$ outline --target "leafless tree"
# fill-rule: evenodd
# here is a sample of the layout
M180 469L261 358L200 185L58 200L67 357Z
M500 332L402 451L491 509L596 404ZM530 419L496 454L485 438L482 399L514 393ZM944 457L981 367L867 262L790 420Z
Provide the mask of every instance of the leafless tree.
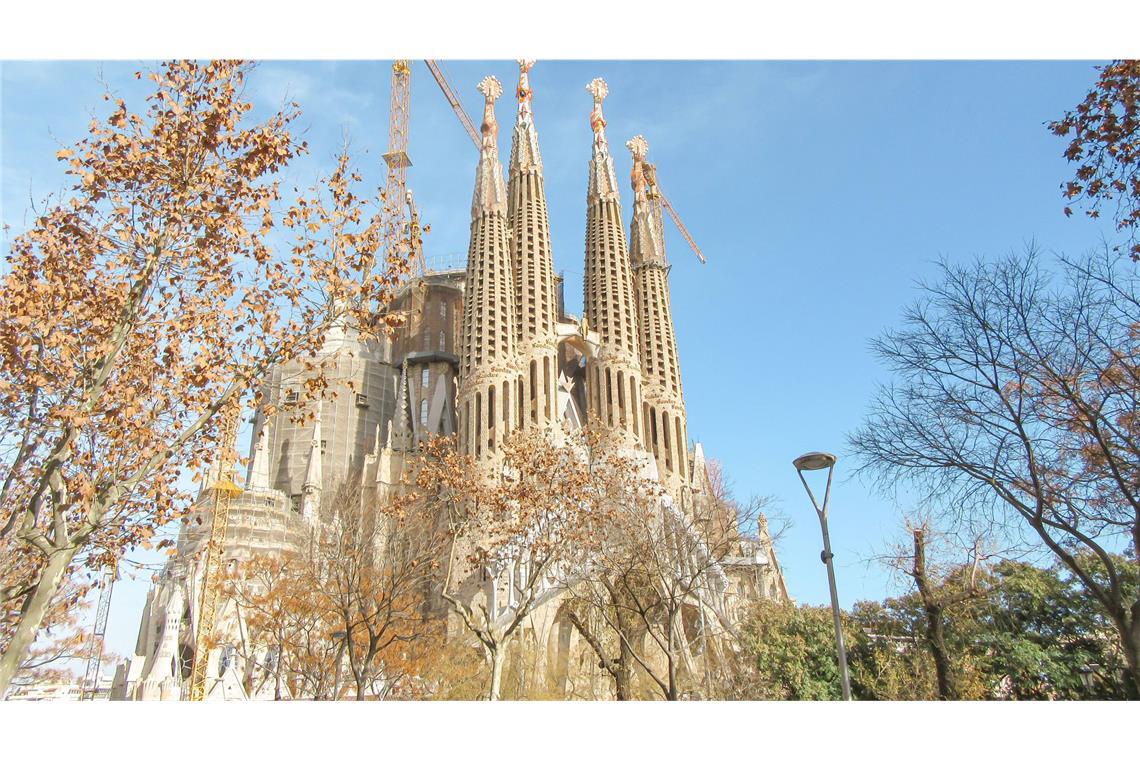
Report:
M721 564L724 559L741 551L745 526L754 523L766 500L753 500L743 509L733 501L727 487L710 489L710 493L679 503L636 473L617 468L600 479L614 508L590 577L570 589L616 641L616 654L584 622L580 612L569 618L599 658L599 665L612 676L619 699L630 695L630 661L634 662L665 700L681 699L686 681L703 673L710 679L716 663L724 658L724 640L730 636L731 626L718 600L729 583Z
M1080 581L1114 623L1126 654L1133 683L1140 689L1140 591L1127 581L1136 569L1140 520L1140 308L1133 265L1108 251L1058 261L1053 273L1032 246L1024 255L966 265L940 264L941 280L921 286L922 298L904 312L903 326L873 341L873 350L894 373L895 381L879 389L866 421L848 440L862 460L860 470L888 491L902 480L917 486L950 517L961 522L1003 527L1052 552ZM1130 551L1131 574L1112 555L1122 550Z

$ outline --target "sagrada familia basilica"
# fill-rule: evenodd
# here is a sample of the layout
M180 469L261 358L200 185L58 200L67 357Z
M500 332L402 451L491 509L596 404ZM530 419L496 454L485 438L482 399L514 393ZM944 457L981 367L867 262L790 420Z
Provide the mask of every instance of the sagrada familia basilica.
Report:
M541 155L528 78L531 62L521 62L507 177L498 153L495 103L503 88L493 76L479 83L485 102L480 155L476 169L466 270L430 271L407 282L393 304L409 317L391 338L366 341L348 325L332 329L321 352L334 381L351 381L353 392L319 402L314 419L303 426L283 414L255 419L244 489L229 508L224 559L233 568L252 556L295 548L319 514L321 494L350 479L360 484L365 496L381 498L397 484L417 446L432 434L455 435L461 451L492 467L508 434L517 429L572 429L602 425L631 450L640 454L663 489L668 508L679 509L713 496L702 445L689 445L680 363L670 299L661 202L645 139L637 135L626 144L632 156L633 211L627 234L602 106L608 87L600 78L590 82L592 145L586 195L584 316L566 313L560 278L555 275ZM184 697L192 663L203 570L201 555L209 531L191 521L182 530L176 551L149 591L132 658L116 672L113 699L170 700ZM734 551L713 566L715 598L706 601L731 628L735 609L756 598L787 599L786 588L763 517L755 539L740 538ZM606 695L570 682L598 679L597 666L565 667L583 645L559 611L563 599L553 593L535 616L526 640L550 654L544 661L562 664L565 694ZM230 656L243 624L235 607L223 605L218 617L219 644L209 655L209 699L272 699L272 688L248 690L247 660ZM277 367L262 385L268 404L281 409L297 398L306 370L298 363ZM495 594L496 578L465 583L466 593ZM196 507L200 514L209 509L204 495Z

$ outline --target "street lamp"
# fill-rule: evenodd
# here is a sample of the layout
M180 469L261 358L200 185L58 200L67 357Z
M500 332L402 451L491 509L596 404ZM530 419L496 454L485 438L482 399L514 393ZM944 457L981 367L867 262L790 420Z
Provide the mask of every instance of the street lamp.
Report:
M841 677L842 692L844 700L851 700L850 682L837 593L827 521L829 498L832 478L837 457L833 454L822 452L810 452L795 459L793 463L816 512L820 522L824 548L820 556L827 569ZM818 504L804 476L804 471L812 471L828 469L827 483L822 508Z

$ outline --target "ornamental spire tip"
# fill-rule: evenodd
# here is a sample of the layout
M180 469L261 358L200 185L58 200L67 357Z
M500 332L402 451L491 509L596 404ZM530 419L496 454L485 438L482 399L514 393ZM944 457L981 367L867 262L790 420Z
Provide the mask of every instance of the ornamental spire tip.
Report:
M481 127L482 141L481 150L496 146L498 127L494 111L494 102L502 95L503 89L501 84L495 76L486 76L476 87L485 98L485 106L483 120Z
M591 127L595 135L595 145L601 145L605 143L605 136L604 129L606 125L602 110L602 102L609 93L607 83L599 77L594 79L587 85L586 89L592 95L594 104L590 117Z
M531 59L517 59L520 71L516 94L518 101L518 119L520 123L531 119L533 115L531 108L531 103L533 92L529 83L529 72L534 65L536 61Z

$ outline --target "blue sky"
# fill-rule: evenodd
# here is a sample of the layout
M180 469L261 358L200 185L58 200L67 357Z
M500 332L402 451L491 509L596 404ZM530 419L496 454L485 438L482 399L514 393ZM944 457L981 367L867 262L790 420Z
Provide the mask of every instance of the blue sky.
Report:
M543 154L556 268L565 274L568 310L581 310L586 174L590 145L588 80L602 75L611 89L604 110L622 184L624 215L631 213L626 140L638 133L646 136L659 181L710 261L702 267L673 227L666 223L672 291L690 434L726 466L738 496L767 495L793 523L778 546L790 593L802 602L827 603L817 523L790 461L805 450L831 450L840 456L832 500L831 532L842 604L897 593L898 586L872 558L899 529L902 513L916 505L886 500L849 475L844 439L860 422L876 383L888 378L868 352L867 341L897 322L917 280L934 275L933 260L1002 255L1035 240L1046 251L1079 252L1094 246L1109 229L1081 217L1064 218L1059 186L1072 172L1061 155L1065 144L1044 126L1080 101L1096 77L1092 62L724 62L540 61L531 73L535 115ZM135 104L146 89L130 76L142 62L3 62L0 83L0 218L18 234L30 202L67 184L54 151L81 137L92 112L101 113L101 78ZM262 117L289 96L305 109L297 125L313 152L286 175L286 183L308 183L327 167L346 136L369 187L382 185L389 96L389 62L278 62L261 63L247 88ZM462 261L467 245L475 150L421 61L413 64L410 183L430 232L426 256ZM444 65L468 112L477 122L483 102L474 85L486 74L496 74L508 90L497 111L502 125L513 119L514 62L452 62ZM147 585L146 573L116 588L108 638L113 650L131 651ZM509 156L510 129L500 130L500 156Z

